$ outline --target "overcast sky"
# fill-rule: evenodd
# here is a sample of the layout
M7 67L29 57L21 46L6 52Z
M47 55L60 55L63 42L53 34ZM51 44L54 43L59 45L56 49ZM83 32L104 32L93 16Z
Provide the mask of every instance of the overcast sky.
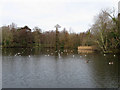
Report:
M93 23L94 17L95 16L99 13L101 9L111 8L112 9L114 7L117 13L118 9L118 1L120 0L1 0L0 3L0 17L1 23L0 21L0 26L4 25L8 25L12 23L12 22L16 23L18 27L23 27L24 25L28 25L31 29L35 27L36 26L40 27L43 31L54 30L55 30L54 26L57 24L61 25L61 31L65 26L67 30L73 32L80 32L87 31Z

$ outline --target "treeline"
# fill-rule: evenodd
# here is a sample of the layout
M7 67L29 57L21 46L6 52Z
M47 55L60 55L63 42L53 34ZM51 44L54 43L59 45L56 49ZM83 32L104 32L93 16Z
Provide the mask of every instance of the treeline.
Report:
M104 10L105 11L102 11L97 15L93 25L91 27L88 31L79 33L69 33L65 28L61 31L58 30L59 27L56 27L56 30L47 31L43 32L42 31L39 27L36 27L31 30L28 26L25 26L21 28L16 27L16 25L12 23L11 25L7 26L3 26L1 27L2 33L2 40L1 45L4 47L41 47L50 48L54 48L71 49L77 49L78 46L93 46L97 47L97 49L102 51L105 53L115 52L119 52L120 50L120 30L118 18L117 16L116 18L114 14L115 13Z
M70 49L74 49L78 47L79 46L84 45L82 46L87 45L92 45L92 40L89 38L93 36L89 33L91 32L86 32L86 33L84 32L79 34L73 33L69 33L65 28L61 31L58 31L54 30L42 32L40 28L38 27L33 28L33 30L32 30L27 26L22 27L24 28L19 28L15 27L15 24L10 24L12 25L6 26L1 27L2 31L2 46L5 47L40 47L55 48L56 44L56 39L57 39L58 48L61 48L66 49L66 48ZM56 38L56 33L57 35L58 33L58 38Z

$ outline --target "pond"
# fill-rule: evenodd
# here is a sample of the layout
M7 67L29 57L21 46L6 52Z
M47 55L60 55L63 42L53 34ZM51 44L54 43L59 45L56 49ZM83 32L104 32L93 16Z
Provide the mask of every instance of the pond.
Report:
M119 86L119 66L120 64L119 55L109 54L96 53L84 54L79 54L77 51L73 50L59 50L58 53L51 49L46 49L32 48L34 49L28 48L14 48L8 49L7 47L6 49L2 49L2 87L5 88L118 88Z

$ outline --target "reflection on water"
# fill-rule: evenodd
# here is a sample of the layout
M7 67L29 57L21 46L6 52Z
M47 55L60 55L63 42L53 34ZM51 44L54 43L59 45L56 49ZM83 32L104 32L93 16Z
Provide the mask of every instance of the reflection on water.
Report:
M118 79L119 73L118 68L120 61L118 63L119 57L119 55L107 54L105 55L97 53L85 54L78 54L76 51L72 50L59 50L58 52L51 49L43 49L45 50L39 49L27 49L23 48L19 49L15 48L17 49L3 49L2 55L3 54L2 60L3 60L2 64L3 70L3 78L2 82L3 88L52 88L101 88L117 88L118 86ZM113 62L113 64L109 64L109 62Z
M78 53L93 53L95 51L91 50L78 50Z

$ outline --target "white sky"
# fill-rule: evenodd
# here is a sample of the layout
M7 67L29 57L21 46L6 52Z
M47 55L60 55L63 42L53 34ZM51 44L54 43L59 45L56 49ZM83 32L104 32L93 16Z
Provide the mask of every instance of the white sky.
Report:
M22 27L26 25L27 25L32 29L36 26L40 27L43 31L54 30L55 30L54 26L58 23L61 27L61 31L65 26L68 31L71 27L71 32L80 32L87 31L90 26L92 25L94 16L95 16L99 13L101 9L111 8L112 10L113 6L117 12L118 10L118 1L120 0L0 0L0 17L1 23L0 21L0 26L4 25L8 25L12 23L12 22L16 23L18 27Z

